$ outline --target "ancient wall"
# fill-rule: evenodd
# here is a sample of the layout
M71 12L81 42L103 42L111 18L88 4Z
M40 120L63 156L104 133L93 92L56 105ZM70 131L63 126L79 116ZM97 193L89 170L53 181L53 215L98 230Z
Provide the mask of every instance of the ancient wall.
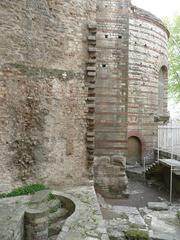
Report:
M78 184L88 179L90 173L86 170L94 165L94 178L97 189L109 196L119 196L126 190L127 180L125 173L128 143L128 137L136 137L136 146L140 142L142 146L142 158L146 157L150 161L153 157L153 149L157 140L157 121L167 115L167 47L168 33L161 21L149 13L131 5L130 0L74 0L70 1L50 0L33 0L11 1L5 0L0 2L0 29L2 33L0 47L0 191L28 182L42 181L51 185Z
M70 1L48 0L38 0L6 1L0 1L0 25L1 33L0 54L0 190L4 191L23 182L36 181L42 181L46 183L62 185L83 182L82 177L87 178L86 153L86 115L87 109L86 102L87 98L86 73L86 62L88 55L88 47L87 40L88 30L87 26L89 22L95 21L96 15L96 0L74 0Z
M119 196L126 188L125 164L127 151L127 102L128 90L127 86L128 82L128 42L129 34L128 30L129 26L129 17L128 15L129 1L103 0L99 0L97 3L97 68L96 91L96 105L95 140L95 163L94 167L95 179L95 183L98 190L100 189L107 197L109 194Z
M147 161L149 160L153 160L153 148L157 142L157 125L162 123L154 121L157 116L167 116L167 77L168 61L167 50L168 32L159 19L147 12L131 5L129 25L129 73L128 96L128 137L136 136L141 141L142 149L142 159L145 157ZM166 72L162 78L161 70L162 66ZM159 111L159 104L162 110L163 111Z

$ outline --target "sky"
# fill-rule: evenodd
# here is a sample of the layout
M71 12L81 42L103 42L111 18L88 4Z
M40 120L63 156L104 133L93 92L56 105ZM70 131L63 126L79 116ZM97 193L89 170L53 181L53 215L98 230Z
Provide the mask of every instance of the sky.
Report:
M172 17L175 13L179 13L180 15L180 0L132 0L132 3L138 7L142 8L148 11L149 11L155 15L160 18L164 17L168 16L166 17L172 18Z

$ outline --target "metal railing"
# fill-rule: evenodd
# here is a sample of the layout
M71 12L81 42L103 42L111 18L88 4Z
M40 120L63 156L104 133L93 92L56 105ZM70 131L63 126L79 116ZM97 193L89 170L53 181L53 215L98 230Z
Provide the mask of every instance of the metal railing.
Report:
M177 153L176 152L180 154L180 126L178 125L174 125L170 124L172 125L160 126L158 128L158 145L159 149L165 151L173 153Z
M159 126L158 129L158 161L160 161L160 151L163 151L168 153L171 155L170 178L170 203L172 203L172 199L173 183L173 170L178 170L173 167L173 163L174 159L173 160L174 154L179 155L180 155L180 125L175 125L172 123L164 126Z

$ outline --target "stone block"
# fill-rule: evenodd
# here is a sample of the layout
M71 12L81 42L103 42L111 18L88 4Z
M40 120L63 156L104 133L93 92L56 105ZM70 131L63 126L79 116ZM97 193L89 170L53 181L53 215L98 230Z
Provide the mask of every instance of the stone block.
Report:
M89 35L88 38L89 41L96 41L96 36L94 35Z
M48 217L49 211L47 207L43 208L31 209L26 209L25 214L24 222L25 226L24 228L25 230L25 240L44 240L48 240Z
M68 213L67 209L61 208L56 211L57 212L51 213L49 215L49 221L50 223L54 223L58 221L59 220L63 220L67 218L68 214Z
M111 157L111 162L113 165L117 165L125 168L126 166L126 158L121 155L115 155Z
M87 69L87 71L92 71L92 72L96 71L96 67L92 66L88 66Z
M89 77L95 77L96 76L96 72L88 71L87 74Z
M164 210L168 210L169 208L167 203L165 202L148 202L148 205L147 205L149 209L159 211Z
M47 204L49 211L53 210L53 209L61 207L61 201L58 199L53 199L47 202L49 203Z
M30 208L35 208L39 207L43 204L46 204L47 203L50 191L48 190L42 190L44 191L39 191L32 195L32 196L29 203Z
M94 53L98 50L94 47L89 47L88 50L90 53Z

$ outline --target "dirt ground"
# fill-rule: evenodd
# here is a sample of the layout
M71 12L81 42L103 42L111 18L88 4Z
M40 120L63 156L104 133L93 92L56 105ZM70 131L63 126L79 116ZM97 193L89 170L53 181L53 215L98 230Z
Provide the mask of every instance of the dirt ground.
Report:
M147 206L147 203L150 202L169 201L169 195L168 190L166 191L162 189L158 189L157 187L151 186L145 183L129 179L129 194L130 192L129 198L123 199L106 199L106 202L109 204L113 205L130 206L140 208ZM180 203L180 196L173 196L173 203Z

